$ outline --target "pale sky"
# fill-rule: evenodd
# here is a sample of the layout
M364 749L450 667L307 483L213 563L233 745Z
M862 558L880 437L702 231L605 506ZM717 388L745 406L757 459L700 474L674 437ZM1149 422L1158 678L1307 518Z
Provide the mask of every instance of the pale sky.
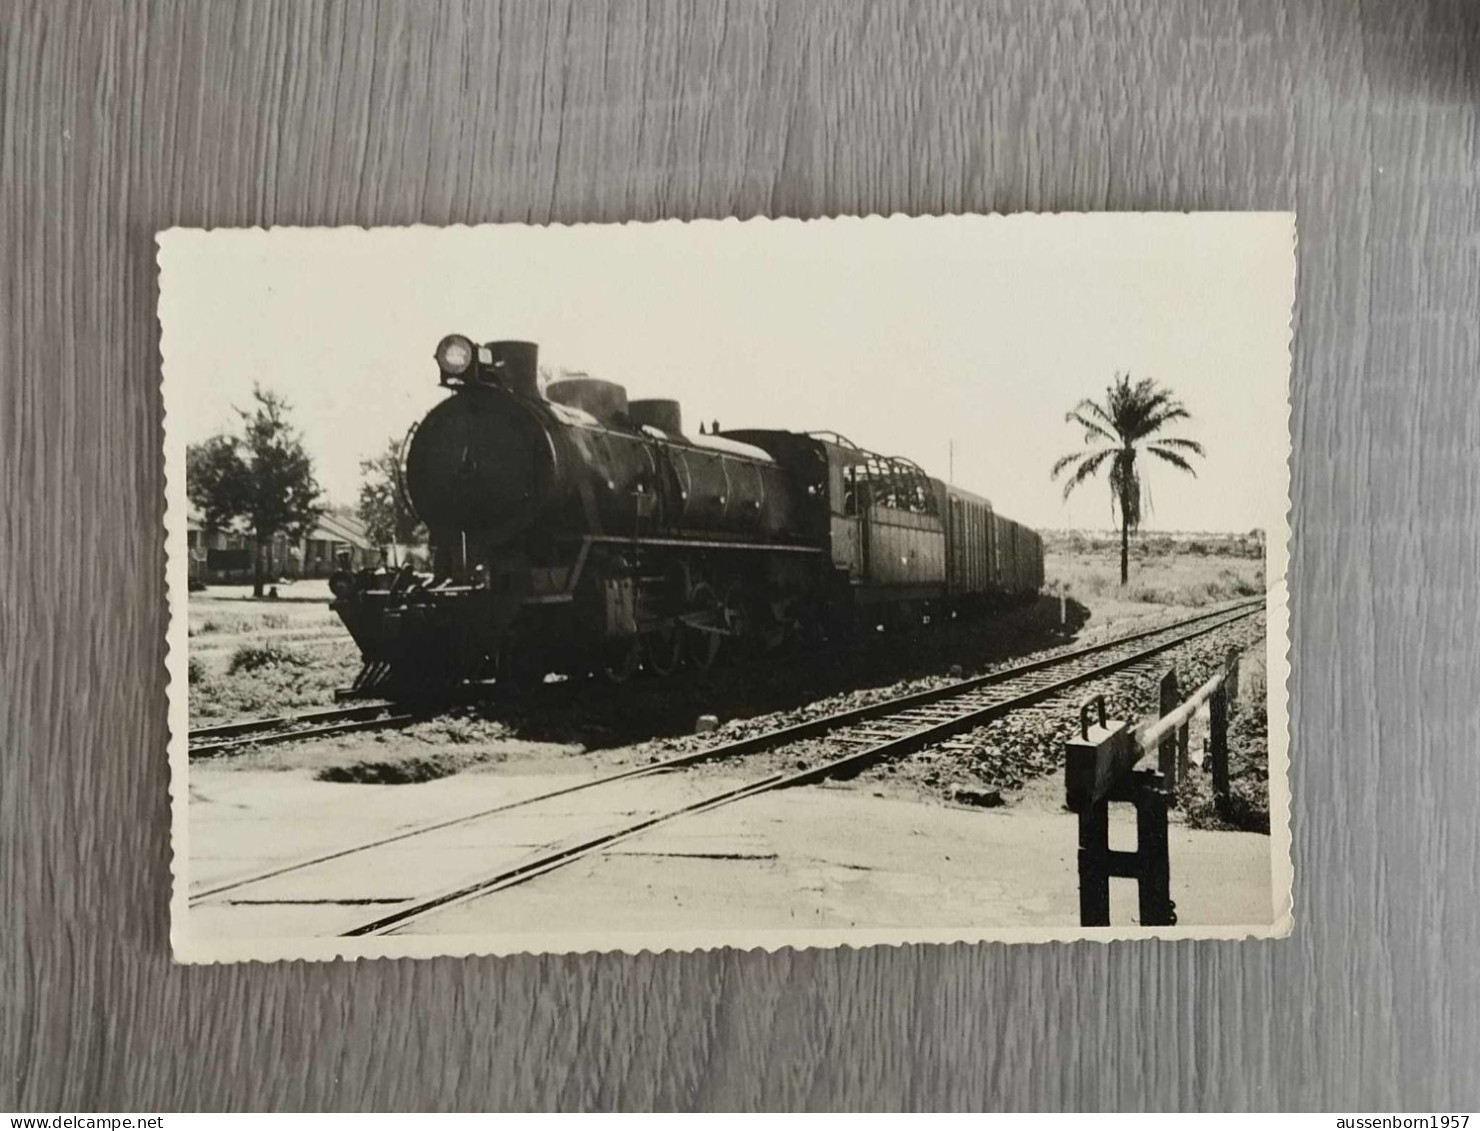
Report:
M1063 418L1082 396L1100 397L1116 370L1153 377L1177 392L1194 416L1170 431L1206 445L1197 479L1148 458L1153 505L1145 530L1245 530L1282 524L1286 501L1289 340L1294 267L1294 220L1286 214L1126 214L803 221L711 221L579 226L175 232L161 238L161 311L170 425L192 443L237 424L231 408L248 404L254 380L287 396L330 500L355 501L361 459L381 449L444 395L431 354L444 333L539 342L541 363L623 383L632 397L669 396L682 402L686 430L717 418L724 428L835 429L864 447L911 458L945 479L953 440L955 483L991 499L1000 512L1038 528L1111 527L1109 489L1102 476L1065 501L1048 473L1056 457L1081 446L1082 432Z

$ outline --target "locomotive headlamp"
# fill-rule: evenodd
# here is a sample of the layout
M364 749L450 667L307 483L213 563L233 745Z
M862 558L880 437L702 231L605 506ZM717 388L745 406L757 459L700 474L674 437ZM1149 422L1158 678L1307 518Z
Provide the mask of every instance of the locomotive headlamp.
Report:
M454 334L445 337L439 342L434 355L439 367L446 376L462 376L471 368L475 354L475 348L471 340L462 335Z

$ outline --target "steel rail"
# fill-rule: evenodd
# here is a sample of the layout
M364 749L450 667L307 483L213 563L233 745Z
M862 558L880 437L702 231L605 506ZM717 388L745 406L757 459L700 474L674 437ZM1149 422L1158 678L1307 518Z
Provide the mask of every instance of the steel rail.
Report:
M189 740L224 738L257 731L277 729L297 724L351 718L356 715L387 709L390 703L370 703L348 708L331 708L306 712L300 714L253 718L195 728L189 731Z
M755 753L822 735L852 725L997 684L1226 615L1262 605L1262 600L1228 606L1165 625L1034 661L1016 665L933 688L821 716L817 718L633 768L405 830L323 854L299 860L233 880L189 895L189 905L273 878L372 849L549 800L622 781L662 773L706 762ZM1180 637L1167 648L1183 641Z
M1196 615L1179 621L1064 652L926 689L802 721L780 729L731 741L698 753L705 760L737 756L819 736L841 727L958 697L971 691L1043 671L1222 616L1264 608L1263 597L1254 600L1232 604L1215 611Z
M388 932L443 909L521 884L592 853L680 817L702 813L761 794L836 778L847 779L880 762L904 756L934 743L1055 696L1079 684L1110 676L1187 642L1255 615L1263 606L1242 608L1227 617L1154 645L985 704L970 711L897 734L864 748L791 773L775 774L645 818L619 829L550 851L490 875L421 900L342 933L342 937L355 937ZM1033 663L1022 668L1037 669L1042 665Z
M252 731L242 736L191 746L188 752L191 759L216 756L227 751L250 746L270 745L305 739L315 739L405 725L418 720L421 716L410 713L388 713L389 707L378 707L373 717L294 729ZM302 721L300 716L283 725L290 727L295 721Z

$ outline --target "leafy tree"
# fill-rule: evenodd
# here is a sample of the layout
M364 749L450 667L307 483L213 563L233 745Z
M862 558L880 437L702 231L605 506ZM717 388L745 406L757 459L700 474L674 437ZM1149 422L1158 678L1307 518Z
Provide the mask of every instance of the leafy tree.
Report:
M204 527L211 531L224 530L246 511L249 496L248 489L250 474L239 450L239 441L234 437L217 435L198 445L190 445L187 449L187 495L200 512Z
M237 410L243 421L242 436L219 435L187 450L187 496L201 512L207 528L220 529L235 521L244 521L254 540L254 595L262 597L272 538L281 533L296 541L309 534L323 512L319 487L314 477L311 459L303 447L300 436L287 419L289 404L278 395L254 386L254 410Z
M1193 440L1159 435L1161 428L1175 421L1191 419L1191 414L1171 392L1148 378L1132 384L1129 374L1116 374L1101 403L1086 398L1065 416L1066 421L1083 427L1087 449L1061 457L1054 465L1050 476L1056 481L1062 473L1070 472L1063 491L1064 498L1108 463L1108 475L1113 511L1118 514L1121 536L1121 585L1127 584L1129 535L1140 526L1145 495L1138 457L1143 451L1195 477L1196 471L1183 453L1204 456L1203 446Z
M413 510L403 488L401 472L404 441L392 438L383 451L372 458L361 461L362 482L360 487L358 513L366 529L367 536L374 545L423 545L428 532Z

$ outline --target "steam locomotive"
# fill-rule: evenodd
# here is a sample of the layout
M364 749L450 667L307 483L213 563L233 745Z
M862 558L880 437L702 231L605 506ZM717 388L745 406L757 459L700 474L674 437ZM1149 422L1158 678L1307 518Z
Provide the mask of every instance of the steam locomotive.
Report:
M365 659L353 693L401 695L469 680L535 680L553 672L623 681L642 671L664 676L684 663L706 669L727 655L749 656L794 640L834 639L860 628L914 624L1037 593L1044 575L1040 536L997 513L988 501L926 475L913 461L866 451L837 434L755 429L686 433L677 401L629 400L622 385L584 377L560 378L541 388L536 344L516 341L477 342L450 334L434 350L442 385L452 391L418 423L403 450L403 489L430 534L431 572L385 568L333 575L334 607Z

